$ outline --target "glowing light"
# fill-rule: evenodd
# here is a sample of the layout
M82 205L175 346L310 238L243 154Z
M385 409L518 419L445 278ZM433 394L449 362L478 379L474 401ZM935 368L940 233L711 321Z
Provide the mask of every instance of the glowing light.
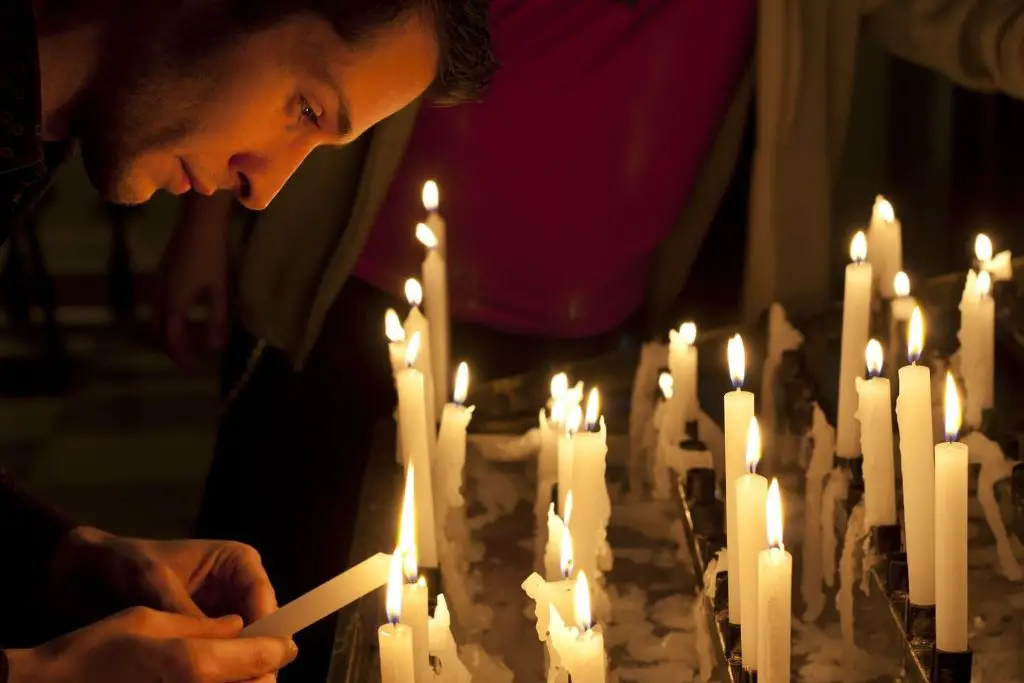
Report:
M416 542L415 487L415 475L414 466L410 464L407 470L399 530L398 546L397 550L401 552L405 579L410 583L415 582L418 574L418 560Z
M394 309L389 308L386 312L385 317L385 330L386 336L390 342L394 343L403 342L405 339L405 331L397 313Z
M756 468L761 456L762 447L760 429L756 417L751 419L749 426L745 460L748 473L756 473Z
M695 342L697 334L697 328L694 322L684 322L679 329L679 335L685 345L692 346Z
M769 548L774 548L783 549L783 516L781 494L777 478L773 478L770 484L767 496L766 509L766 516L767 538Z
M577 577L574 596L574 612L575 620L581 633L588 631L593 625L589 587L589 583L584 571L581 571Z
M956 440L962 424L962 415L960 401L957 389L956 383L951 373L947 372L946 379L944 407L945 411L945 432L947 440L951 442Z
M426 210L431 212L437 210L439 205L439 189L437 183L433 180L427 180L424 184L422 190L421 197L423 205Z
M891 223L895 221L895 213L892 205L883 195L877 195L875 201L873 209L876 216L887 223Z
M981 233L976 236L974 247L975 255L979 262L984 263L992 260L994 251L991 239L985 233Z
M663 372L659 375L658 384L664 398L668 399L672 398L674 391L674 380L669 372Z
M904 271L898 271L894 277L893 284L893 289L897 297L906 297L910 295L911 287L909 276Z
M560 551L560 566L563 577L567 578L571 575L574 562L572 537L568 525L568 520L566 520L561 540Z
M569 382L566 372L555 374L550 383L550 390L552 399L556 401L560 399L568 392Z
M467 362L461 362L458 366L456 371L453 394L453 399L454 403L461 405L465 403L468 394L469 380L469 371Z
M423 291L420 282L414 278L410 278L405 282L404 289L406 298L410 306L417 307L422 303L423 297Z
M921 357L923 350L925 334L923 315L919 306L916 306L913 311L908 326L908 357L911 363L916 363Z
M881 375L882 370L884 353L881 344L876 339L870 339L866 348L866 361L868 370L868 374L872 377L877 377Z
M389 623L396 624L400 622L402 605L403 581L403 563L401 550L396 548L391 560L386 591L386 612Z
M406 348L405 359L407 367L412 367L416 362L420 350L421 342L420 332L415 332L410 339Z
M597 388L593 387L588 396L588 400L586 405L585 422L585 426L588 430L597 428L600 409L600 396Z
M975 292L978 297L987 297L990 293L992 284L990 272L986 271L982 271L977 276L975 284Z
M574 405L569 408L565 424L566 430L571 434L578 432L581 426L583 415L582 411L579 405Z
M728 365L733 387L736 389L742 388L745 377L745 350L742 338L737 334L728 341L727 351Z
M423 222L417 224L415 234L417 240L428 249L433 249L437 247L439 243L437 237L431 228Z
M857 263L861 263L865 261L867 257L867 241L865 233L862 231L858 231L851 242L850 251L851 260Z

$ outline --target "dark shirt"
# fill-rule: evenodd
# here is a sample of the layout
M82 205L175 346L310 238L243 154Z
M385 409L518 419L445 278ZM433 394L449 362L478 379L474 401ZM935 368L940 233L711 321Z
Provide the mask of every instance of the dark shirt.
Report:
M48 187L55 169L67 154L68 144L44 144L41 134L41 92L37 40L31 0L0 0L0 245ZM4 548L4 560L0 562L0 647L34 645L48 635L41 620L46 608L46 590L54 553L69 527L63 519L21 491L0 472L0 541Z

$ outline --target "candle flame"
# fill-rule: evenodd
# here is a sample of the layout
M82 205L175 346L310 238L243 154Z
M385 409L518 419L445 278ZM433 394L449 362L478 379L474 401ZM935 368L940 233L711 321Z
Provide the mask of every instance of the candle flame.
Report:
M658 384L664 398L668 399L672 398L674 391L674 381L671 374L668 372L663 372L659 375Z
M435 249L439 243L438 239L434 232L429 226L421 222L417 224L415 232L416 239L425 247L429 250Z
M551 415L551 422L558 424L564 424L566 417L566 411L567 407L564 401L557 400L552 404Z
M414 466L410 463L407 470L399 530L398 547L402 555L404 575L407 582L411 583L415 581L418 574L418 560L416 542L415 487L415 473Z
M416 331L411 337L407 345L405 357L406 363L408 367L412 367L417 360L421 345L421 337L420 332Z
M590 629L593 625L589 587L589 583L585 573L582 569L577 576L574 595L574 617L581 633Z
M750 422L746 447L746 466L749 473L756 473L756 468L761 456L761 436L757 418L753 417Z
M598 423L600 407L600 396L597 388L593 387L588 396L588 400L586 405L585 422L585 427L589 430L597 427Z
M573 405L569 410L566 421L566 429L569 434L573 434L579 431L582 422L583 414L579 405Z
M875 215L885 222L890 223L895 222L895 213L892 204L882 195L875 196L876 197L873 209Z
M423 297L423 290L419 281L414 278L410 278L405 282L404 289L406 298L410 306L417 307L422 303Z
M727 347L727 352L728 364L733 387L737 389L742 388L745 376L745 351L742 338L738 333L729 340Z
M557 401L563 397L568 392L569 381L566 373L562 372L554 375L550 383L551 398Z
M572 537L569 529L568 520L566 520L564 526L561 540L560 551L560 566L563 577L567 578L571 575L574 562Z
M439 189L437 183L433 180L427 180L424 184L422 190L421 197L424 208L428 211L437 211L439 204Z
M685 345L692 346L695 342L697 334L697 328L694 322L684 322L679 329L679 335Z
M988 296L991 290L991 276L988 271L982 270L977 276L975 283L975 292L978 297L984 297Z
M455 403L461 405L465 403L468 394L469 380L469 371L467 362L461 362L458 366L456 371L453 395L453 399Z
M398 624L401 618L403 585L403 565L402 554L399 548L396 548L391 560L386 591L386 612L389 623Z
M956 440L962 423L962 419L960 401L955 380L951 372L947 372L946 378L945 397L944 405L945 409L945 431L947 440L952 442Z
M904 271L898 271L894 277L893 284L893 289L897 297L906 297L910 295L911 287L909 276Z
M405 332L398 315L394 309L389 308L386 312L385 317L385 330L386 336L390 342L394 343L403 342L405 339Z
M920 359L923 352L924 338L925 336L923 315L919 306L915 306L910 319L908 327L908 357L912 363L916 363Z
M874 377L881 375L882 370L884 353L881 344L875 339L870 339L866 348L866 360L869 376Z
M979 233L976 237L974 246L975 256L979 262L984 263L992 260L994 251L991 239L985 233Z
M867 257L867 240L864 231L858 231L851 242L850 251L851 260L857 263L861 263L865 261Z
M768 489L766 507L766 516L767 538L769 548L784 549L783 538L783 516L781 494L777 478L773 478Z

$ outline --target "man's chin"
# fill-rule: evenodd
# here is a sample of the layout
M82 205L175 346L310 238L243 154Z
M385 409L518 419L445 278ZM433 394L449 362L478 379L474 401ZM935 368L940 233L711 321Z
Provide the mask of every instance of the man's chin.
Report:
M151 184L138 182L134 183L123 182L114 184L100 190L101 197L107 202L120 205L133 206L142 204L150 200L156 191Z

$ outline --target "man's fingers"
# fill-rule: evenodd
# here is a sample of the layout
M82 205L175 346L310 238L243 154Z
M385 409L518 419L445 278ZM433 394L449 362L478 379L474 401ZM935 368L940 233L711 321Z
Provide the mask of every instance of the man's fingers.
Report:
M150 605L163 611L198 617L204 616L202 611L193 600L186 586L170 567L161 562L150 562L141 568L138 579L144 595L148 596Z
M242 615L248 623L258 620L277 610L278 605L274 590L258 553L249 546L243 546L238 553L236 579L242 602Z
M126 622L126 627L134 633L159 638L172 638L233 639L239 635L243 626L242 619L234 614L216 619L211 619L201 616L170 613L141 607L137 607L124 611L115 617Z
M189 644L194 664L203 672L204 680L210 683L235 683L239 681L255 680L260 681L269 675L273 681L273 674L294 660L298 652L294 642L287 638L253 638L194 640Z

